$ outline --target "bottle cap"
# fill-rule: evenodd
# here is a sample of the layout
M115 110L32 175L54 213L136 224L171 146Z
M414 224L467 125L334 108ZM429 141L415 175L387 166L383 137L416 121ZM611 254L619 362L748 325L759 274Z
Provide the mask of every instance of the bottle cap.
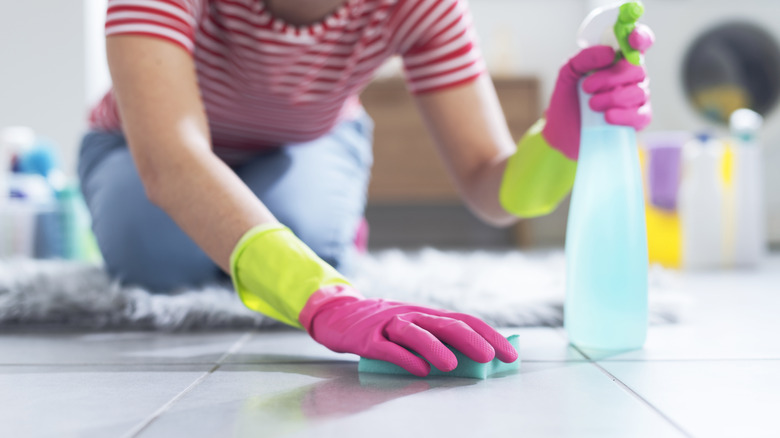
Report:
M747 140L755 137L763 124L763 117L755 111L743 108L733 112L730 117L730 129L733 136Z

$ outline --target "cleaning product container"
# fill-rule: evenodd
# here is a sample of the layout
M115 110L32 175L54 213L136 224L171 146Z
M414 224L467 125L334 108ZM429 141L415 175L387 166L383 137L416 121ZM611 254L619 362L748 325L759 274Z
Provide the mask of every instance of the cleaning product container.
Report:
M682 245L683 267L687 269L714 269L726 267L728 259L728 249L726 243L728 231L724 218L726 199L721 167L724 154L724 145L720 140L710 135L703 133L685 144L683 151L684 177L680 187L680 212L682 228Z
M584 348L606 350L623 350L641 348L646 338L648 319L647 289L648 255L643 190L635 128L607 124L602 113L596 113L588 107L589 96L581 90L580 95L582 127L579 157L567 228L566 245L567 272L564 323L571 343ZM643 11L643 5L634 2L598 9L586 19L580 32L580 46L604 43L601 37L605 30L609 35L620 14L627 14L634 22Z
M763 117L750 109L741 109L734 112L730 118L730 125L731 133L735 143L735 176L734 181L736 202L734 214L735 218L735 232L734 263L741 267L752 267L758 265L765 257L767 253L766 210L764 196L763 165L762 150L759 137L760 130L763 124Z

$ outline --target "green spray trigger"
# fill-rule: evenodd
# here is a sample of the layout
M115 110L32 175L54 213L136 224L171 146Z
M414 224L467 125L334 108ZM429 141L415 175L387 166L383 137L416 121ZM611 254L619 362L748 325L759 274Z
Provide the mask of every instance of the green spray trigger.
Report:
M614 26L614 32L621 51L617 53L618 59L621 55L630 63L639 66L642 62L642 56L640 51L631 47L628 40L630 35L636 27L636 22L644 14L644 5L640 2L627 2L620 6L618 18Z

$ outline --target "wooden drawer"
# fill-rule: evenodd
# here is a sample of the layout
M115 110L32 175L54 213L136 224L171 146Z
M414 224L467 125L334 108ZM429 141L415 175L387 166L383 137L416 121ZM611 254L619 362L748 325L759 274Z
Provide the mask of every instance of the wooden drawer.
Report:
M369 203L446 202L458 201L458 197L453 184L449 178L410 95L406 90L403 79L387 79L373 82L360 96L363 104L376 123L374 150L375 160L369 192ZM538 118L540 113L538 80L531 78L509 78L493 80L513 138L518 139Z
M374 139L374 164L369 192L369 210L383 212L395 206L398 211L403 211L406 222L393 225L397 220L374 221L381 227L383 222L387 230L377 229L377 232L391 236L399 234L395 228L425 227L424 221L410 217L411 211L407 206L420 205L424 210L430 206L440 205L444 209L462 204L410 95L407 91L402 79L387 79L373 82L360 96L363 104L376 123ZM540 116L540 95L538 79L530 78L506 78L493 80L513 138L518 139ZM507 244L526 245L531 243L527 221L523 221L512 230L512 237ZM489 230L487 225L471 225L473 235L494 235L497 231ZM416 230L418 235L442 233L443 229ZM419 244L437 244L446 240L446 236L441 236L437 242L420 240ZM452 242L463 242L458 236L453 236ZM462 234L464 230L453 231Z

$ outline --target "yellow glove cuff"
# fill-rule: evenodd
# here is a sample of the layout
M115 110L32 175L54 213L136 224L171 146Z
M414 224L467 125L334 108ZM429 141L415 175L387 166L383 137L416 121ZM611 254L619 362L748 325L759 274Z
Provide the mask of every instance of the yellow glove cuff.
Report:
M321 288L338 284L350 284L342 275L316 255L313 251L295 236L290 229L277 223L257 226L248 231L240 240L231 254L230 263L233 284L243 303L249 308L297 328L303 327L297 318L311 295Z
M542 135L542 131L545 125L545 120L541 119L532 126L519 142L517 150L509 159L503 177L499 197L501 203L505 210L514 215L521 217L535 217L551 213L573 187L577 164L549 145Z

